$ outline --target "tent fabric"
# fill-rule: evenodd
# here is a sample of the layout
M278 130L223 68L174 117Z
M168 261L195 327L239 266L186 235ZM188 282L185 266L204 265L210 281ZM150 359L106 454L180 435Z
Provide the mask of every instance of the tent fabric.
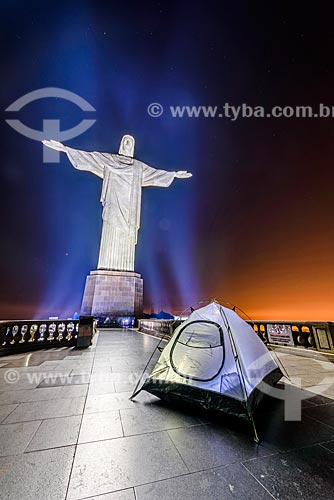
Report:
M250 326L235 312L212 301L210 304L195 311L175 331L172 337L163 350L155 366L141 389L167 400L183 400L202 407L223 410L234 413L248 413L254 411L262 396L258 388L261 383L275 383L282 377L282 373L265 345Z

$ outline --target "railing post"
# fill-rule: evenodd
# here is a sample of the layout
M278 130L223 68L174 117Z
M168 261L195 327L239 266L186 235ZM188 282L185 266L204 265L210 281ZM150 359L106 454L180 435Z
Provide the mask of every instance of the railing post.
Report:
M94 332L94 317L92 316L80 316L79 319L79 327L77 339L77 348L86 348L92 345L92 339Z

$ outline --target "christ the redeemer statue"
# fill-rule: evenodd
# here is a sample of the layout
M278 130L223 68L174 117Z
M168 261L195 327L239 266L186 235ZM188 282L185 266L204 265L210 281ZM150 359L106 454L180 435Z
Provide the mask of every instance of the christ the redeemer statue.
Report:
M134 150L135 140L131 135L123 135L118 154L94 152L89 152L73 149L53 140L44 140L43 144L56 150L65 152L75 169L88 171L103 179L101 198L103 209L102 217L103 221L98 268L100 270L134 271L135 249L138 231L140 227L141 195L142 187L152 186L163 187L169 187L175 178L188 178L193 175L185 171L170 172L153 168L138 160L134 159Z

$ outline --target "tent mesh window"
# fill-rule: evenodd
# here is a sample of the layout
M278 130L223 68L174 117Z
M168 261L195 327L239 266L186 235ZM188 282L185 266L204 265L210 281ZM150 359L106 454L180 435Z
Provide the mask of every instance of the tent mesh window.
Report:
M194 321L185 325L180 331L174 342L173 346L170 353L170 360L173 370L179 375L185 378L205 382L213 380L220 372L223 366L225 353L224 346L224 338L222 329L220 325L214 322L206 321Z

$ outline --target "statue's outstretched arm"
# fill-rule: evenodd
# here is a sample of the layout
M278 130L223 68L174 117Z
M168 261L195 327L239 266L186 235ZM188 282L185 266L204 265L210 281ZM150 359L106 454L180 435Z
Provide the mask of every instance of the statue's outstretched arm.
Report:
M61 142L53 140L42 140L42 143L46 146L52 149L54 149L58 151L66 152L68 148L61 143Z
M179 171L175 172L175 177L178 178L188 178L192 177L192 173L185 171Z
M193 175L185 171L172 172L153 168L143 163L143 173L142 186L144 187L148 186L165 187L169 187L175 178L189 178Z
M73 166L77 169L80 170L88 171L102 178L104 174L104 169L103 162L101 161L98 153L93 153L85 151L78 150L68 147L64 145L60 142L52 140L42 140L44 145L58 151L65 152Z

